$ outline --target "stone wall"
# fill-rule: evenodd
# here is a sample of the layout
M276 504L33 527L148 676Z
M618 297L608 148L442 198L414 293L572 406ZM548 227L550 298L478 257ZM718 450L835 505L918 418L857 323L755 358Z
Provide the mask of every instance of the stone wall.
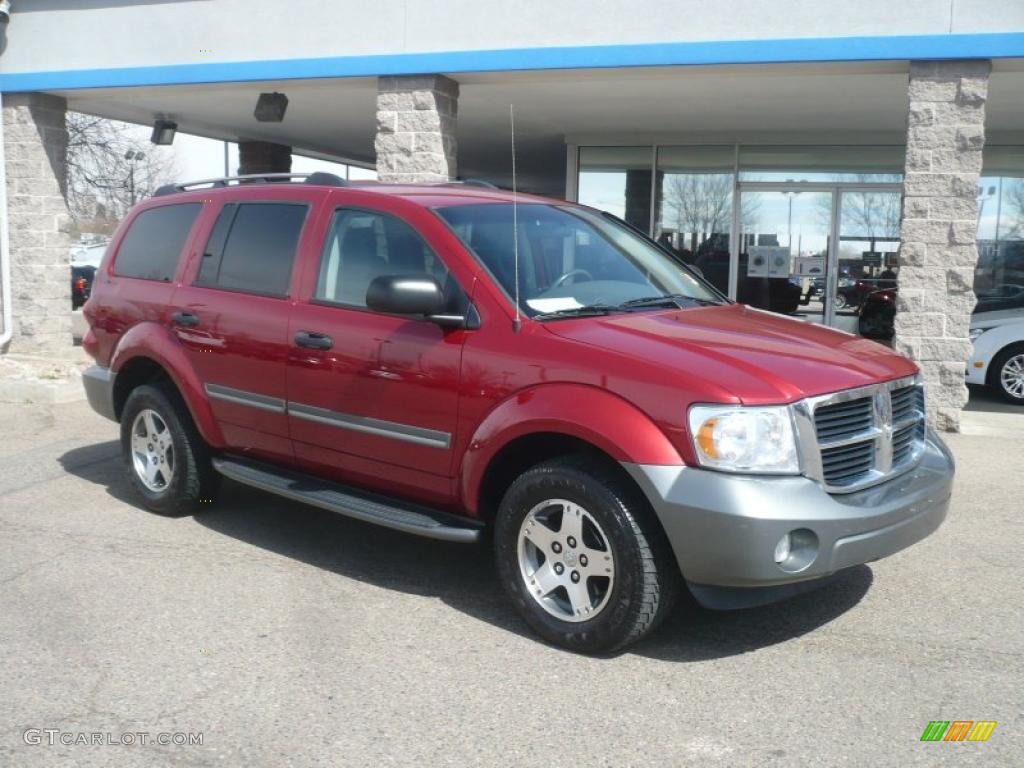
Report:
M977 255L977 195L985 136L984 123L990 61L939 61L911 63L908 91L908 123L895 347L918 362L927 381L929 422L941 430L958 431L960 412L967 399L965 365L972 349L967 335L975 299L972 288Z
M65 120L66 103L65 99L42 94L4 94L2 115L4 131L14 325L14 335L6 351L30 355L50 356L71 354L72 349L70 283L71 220L66 201L67 170L66 159L68 137Z
M448 181L457 178L457 159L456 126L459 89L458 83L442 75L382 77L378 78L376 153L378 178L383 182L407 183Z

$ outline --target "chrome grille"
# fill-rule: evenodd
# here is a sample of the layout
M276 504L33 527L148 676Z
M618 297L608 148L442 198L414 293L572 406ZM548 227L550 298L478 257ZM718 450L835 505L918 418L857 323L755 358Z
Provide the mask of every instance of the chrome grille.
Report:
M796 405L795 414L805 473L822 484L827 491L834 493L851 492L885 480L912 467L923 453L925 434L924 386L915 376L894 381L808 399Z

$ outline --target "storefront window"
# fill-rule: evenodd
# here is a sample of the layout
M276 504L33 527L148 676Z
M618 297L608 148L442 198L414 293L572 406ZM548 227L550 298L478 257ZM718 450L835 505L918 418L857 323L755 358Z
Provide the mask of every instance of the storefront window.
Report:
M823 182L898 183L902 181L905 149L901 146L741 146L738 151L740 181L787 182Z
M979 184L978 211L978 258L974 288L977 296L976 315L988 312L1003 312L1024 313L1024 147L1006 147L992 146L985 149L984 167Z
M644 232L650 232L651 221L652 167L652 147L581 147L579 153L578 202L609 212L623 219Z
M655 238L678 254L683 261L698 266L708 280L724 293L728 290L729 238L732 222L735 150L732 145L716 147L659 147L657 157Z

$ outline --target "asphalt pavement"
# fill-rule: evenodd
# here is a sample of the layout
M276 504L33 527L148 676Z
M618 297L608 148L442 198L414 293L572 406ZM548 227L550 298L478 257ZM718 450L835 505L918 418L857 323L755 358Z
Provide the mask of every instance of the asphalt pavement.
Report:
M200 516L171 519L150 514L136 505L117 454L116 428L80 403L49 407L0 405L0 766L517 766L1020 766L1024 751L1024 471L1023 416L982 413L996 426L949 437L959 466L950 518L934 536L891 558L852 569L821 589L775 606L721 614L683 605L653 638L614 658L590 659L547 647L532 635L501 594L488 548L439 543L384 530L225 482L220 498ZM931 720L997 720L985 743L920 742Z

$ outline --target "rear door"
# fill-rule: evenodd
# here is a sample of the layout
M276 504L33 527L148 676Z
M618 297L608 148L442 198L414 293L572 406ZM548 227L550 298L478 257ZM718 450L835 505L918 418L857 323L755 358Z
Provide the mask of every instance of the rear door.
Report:
M259 190L248 190L241 196L222 204L195 259L192 282L177 291L169 321L199 376L227 443L235 450L269 458L291 457L292 453L286 413L286 361L289 347L288 330L294 267L301 249L306 222L312 218L312 202L288 190L281 190L285 199L260 199Z

